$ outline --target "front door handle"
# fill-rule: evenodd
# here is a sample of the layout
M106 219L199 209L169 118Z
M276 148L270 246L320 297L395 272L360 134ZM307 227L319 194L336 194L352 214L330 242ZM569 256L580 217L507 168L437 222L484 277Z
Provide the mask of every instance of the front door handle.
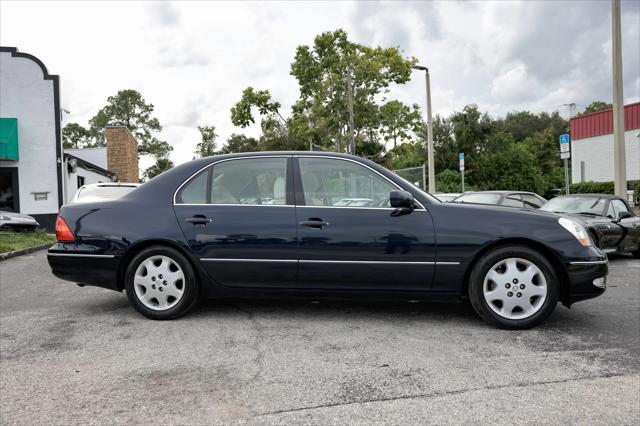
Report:
M310 218L307 220L301 221L298 225L302 226L321 229L326 226L330 226L329 222L323 221L322 219L316 218Z
M211 222L212 222L212 219L208 219L203 215L196 215L192 217L185 219L185 221L194 225L206 225Z

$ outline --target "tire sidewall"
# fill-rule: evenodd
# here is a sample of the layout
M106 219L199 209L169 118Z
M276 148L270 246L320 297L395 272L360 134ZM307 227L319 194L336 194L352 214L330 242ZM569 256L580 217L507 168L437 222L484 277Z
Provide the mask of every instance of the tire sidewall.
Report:
M194 271L191 265L184 255L171 247L153 246L143 250L132 258L128 266L125 275L125 290L128 298L136 310L146 317L159 320L174 319L186 314L194 306L198 299L199 287ZM185 275L184 290L183 296L177 304L169 309L160 311L151 309L144 305L137 297L134 287L134 279L135 273L139 265L150 257L160 255L169 257L179 265Z
M469 298L476 312L486 321L501 328L512 329L527 329L539 324L548 318L555 308L559 300L560 284L557 274L549 261L539 252L523 246L509 246L496 249L483 256L475 265L470 275L469 288ZM547 285L547 295L542 307L533 315L524 319L513 320L502 317L493 311L484 297L483 290L485 276L496 263L507 258L522 258L535 264L543 272Z

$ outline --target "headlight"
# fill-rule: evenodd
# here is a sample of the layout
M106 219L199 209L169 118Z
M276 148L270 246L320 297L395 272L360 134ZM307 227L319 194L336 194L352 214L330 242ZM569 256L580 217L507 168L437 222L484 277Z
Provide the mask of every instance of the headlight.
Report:
M568 231L579 241L581 245L586 246L591 246L592 244L588 234L584 227L578 223L570 219L564 218L559 218L558 223Z

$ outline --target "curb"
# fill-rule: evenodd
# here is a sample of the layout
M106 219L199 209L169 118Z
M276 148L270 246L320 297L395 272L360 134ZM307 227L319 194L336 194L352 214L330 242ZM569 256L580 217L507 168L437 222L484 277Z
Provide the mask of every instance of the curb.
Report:
M54 243L48 243L35 246L22 249L0 254L0 261L9 259L26 254L45 249L51 247Z

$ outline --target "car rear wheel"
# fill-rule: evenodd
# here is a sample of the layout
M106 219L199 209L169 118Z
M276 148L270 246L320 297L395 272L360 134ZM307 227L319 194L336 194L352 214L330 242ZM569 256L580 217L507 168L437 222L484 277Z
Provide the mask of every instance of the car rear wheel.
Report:
M192 267L185 257L174 249L167 247L155 246L144 249L133 258L127 269L125 277L125 289L128 297L133 306L143 315L152 319L165 320L178 318L190 311L195 305L198 299L199 287Z
M527 329L543 322L553 311L558 301L560 284L554 269L545 257L538 252L523 246L509 246L495 249L483 256L475 265L470 275L469 290L469 298L476 312L487 322L501 328L514 329Z

